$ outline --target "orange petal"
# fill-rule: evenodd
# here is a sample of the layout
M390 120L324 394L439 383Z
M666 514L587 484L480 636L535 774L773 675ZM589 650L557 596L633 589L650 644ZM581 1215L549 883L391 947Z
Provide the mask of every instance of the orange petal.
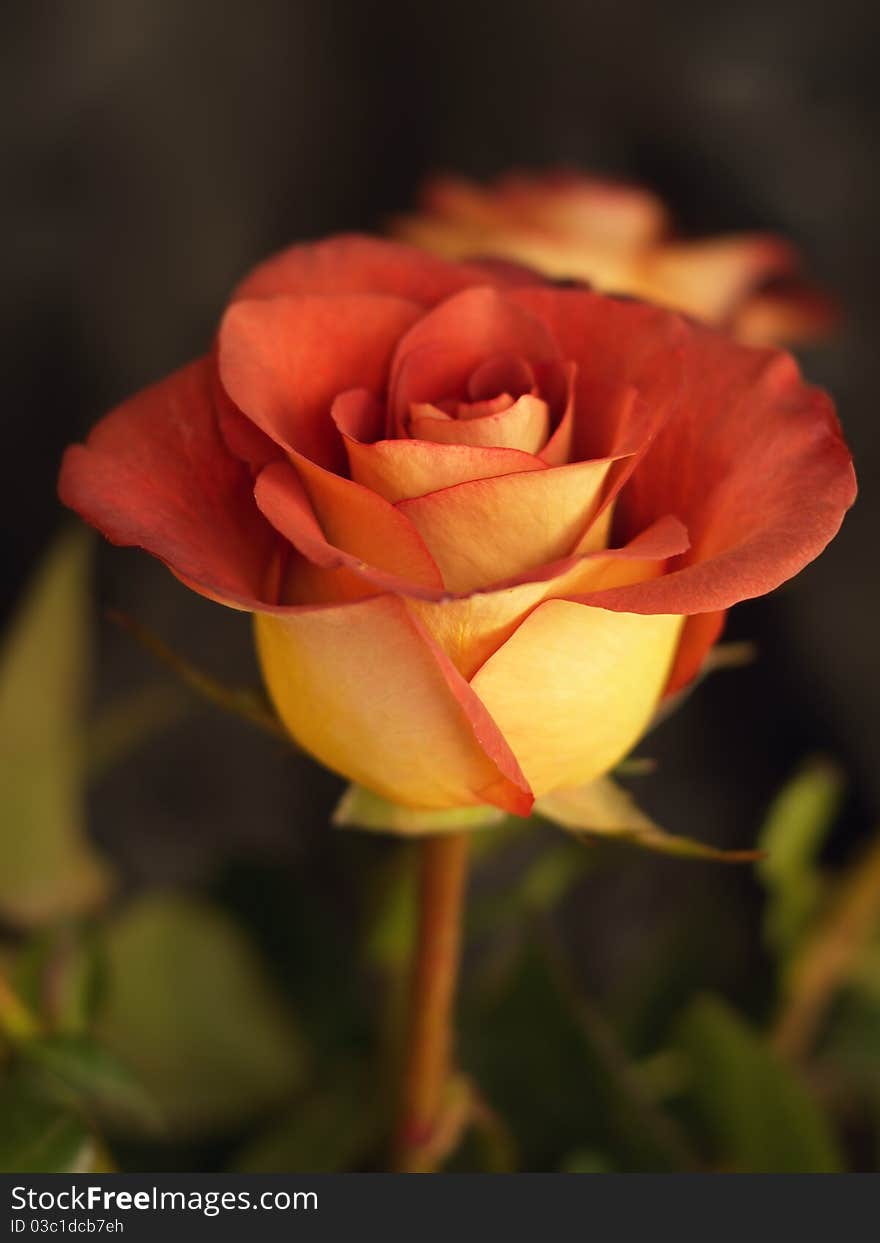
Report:
M413 438L437 443L470 445L492 448L510 448L534 455L546 444L549 430L549 414L546 403L539 398L526 394L499 412L466 419L442 417L442 412L426 413L435 408L422 405L414 407L410 423L410 431Z
M257 646L264 678L277 710L292 736L323 764L392 801L411 807L440 808L490 803L521 815L528 814L533 798L506 743L472 690L397 599L385 596L340 607L305 610L286 616L257 615L256 623Z
M419 440L385 440L366 445L346 440L353 478L393 503L417 497L461 483L547 469L538 458L514 449L489 448L461 445L443 445Z
M423 538L441 572L445 586L451 592L469 592L521 574L571 553L586 528L596 507L611 463L606 459L468 482L401 502L397 508L409 518Z
M274 462L262 470L253 489L258 507L275 529L289 540L300 553L325 570L344 569L381 588L405 593L422 588L432 595L443 590L438 569L420 537L405 516L379 496L353 482L323 470L302 458L297 469L288 462Z
M545 324L528 310L508 300L507 295L493 288L476 288L466 290L448 299L418 321L401 340L394 359L391 381L391 415L400 431L413 403L465 397L468 381L479 365L498 355L516 355L529 365L562 361L558 348Z
M721 323L731 314L750 291L769 278L791 273L796 265L797 257L793 247L782 239L767 235L731 235L659 246L646 253L634 271L632 292L712 323Z

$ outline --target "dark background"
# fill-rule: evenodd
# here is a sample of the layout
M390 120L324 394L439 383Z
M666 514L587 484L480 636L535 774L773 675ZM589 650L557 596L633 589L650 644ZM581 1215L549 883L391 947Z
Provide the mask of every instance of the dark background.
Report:
M670 829L727 844L750 844L770 795L804 754L818 749L838 758L850 774L852 794L831 854L842 859L871 827L880 802L880 667L877 660L878 413L876 240L880 187L874 135L879 98L877 7L869 3L747 0L736 3L445 0L444 5L331 1L34 0L7 10L0 121L4 131L3 438L4 606L8 606L62 518L53 490L60 452L112 404L204 349L230 286L254 261L287 242L344 229L380 227L388 214L410 204L421 176L436 168L487 176L511 166L572 164L647 181L659 190L691 231L767 228L791 237L807 255L815 277L838 294L848 318L838 339L803 358L809 375L835 392L860 473L861 498L829 552L791 585L735 612L729 634L758 641L761 657L753 669L719 675L641 750L660 757L662 770L642 787L652 808ZM253 857L322 869L337 780L232 721L197 706L183 722L99 785L92 826L133 881L206 881L232 858ZM600 884L588 878L582 899L586 969L624 962L628 939L642 937L690 892L737 914L731 948L750 940L748 875L642 859ZM192 595L142 554L101 547L98 602L123 607L215 674L234 681L254 678L246 619ZM100 701L160 675L129 639L101 626L96 694ZM599 954L592 939L600 926L613 928Z

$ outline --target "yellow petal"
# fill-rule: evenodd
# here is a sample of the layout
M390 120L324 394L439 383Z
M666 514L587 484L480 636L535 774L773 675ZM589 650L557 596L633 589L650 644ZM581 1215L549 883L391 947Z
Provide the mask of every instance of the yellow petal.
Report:
M677 616L616 613L564 600L548 600L537 607L473 677L471 684L506 738L536 796L557 788L581 785L608 771L638 740L652 716L668 676L683 620Z
M342 606L300 610L290 615L256 615L257 648L264 679L279 715L294 739L324 764L390 801L413 807L440 808L490 803L527 815L532 800L511 753L466 682L395 597L383 596Z

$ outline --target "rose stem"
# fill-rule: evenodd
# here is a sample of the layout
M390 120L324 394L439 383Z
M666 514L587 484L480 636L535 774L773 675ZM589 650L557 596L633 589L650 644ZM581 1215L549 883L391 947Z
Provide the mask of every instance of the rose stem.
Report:
M462 912L467 870L468 834L459 832L427 836L419 845L419 891L417 932L412 964L407 1041L396 1140L394 1168L399 1172L432 1172L431 1141L440 1118L450 1070L452 1047L452 1016L460 953Z

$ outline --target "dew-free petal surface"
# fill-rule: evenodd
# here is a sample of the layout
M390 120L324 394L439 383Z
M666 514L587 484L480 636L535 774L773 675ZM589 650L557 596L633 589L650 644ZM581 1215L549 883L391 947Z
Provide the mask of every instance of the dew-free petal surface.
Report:
M532 796L503 737L465 681L396 598L383 596L338 608L303 610L289 617L256 616L257 645L264 676L275 706L293 737L323 764L391 800L413 807L434 808L490 803L522 815L529 813Z

